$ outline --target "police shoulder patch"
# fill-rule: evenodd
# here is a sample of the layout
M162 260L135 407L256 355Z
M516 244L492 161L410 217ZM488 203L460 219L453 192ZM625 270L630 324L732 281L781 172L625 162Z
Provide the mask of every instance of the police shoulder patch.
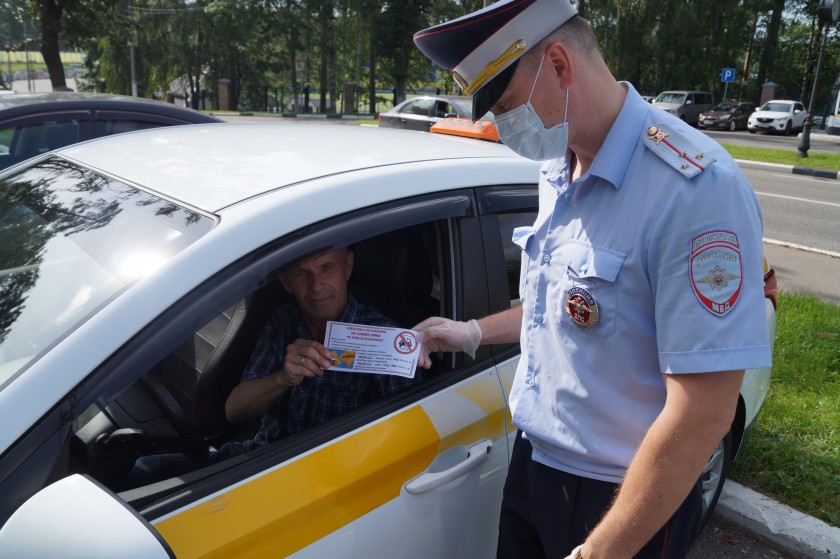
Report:
M657 124L647 128L643 136L643 143L671 166L686 177L691 178L699 174L715 162L715 158L704 153L683 137L664 124Z
M716 316L722 316L730 311L737 302L741 293L742 281L742 266L740 249L737 236L734 232L723 230L709 230L691 239L689 266L690 280L694 292L703 306Z

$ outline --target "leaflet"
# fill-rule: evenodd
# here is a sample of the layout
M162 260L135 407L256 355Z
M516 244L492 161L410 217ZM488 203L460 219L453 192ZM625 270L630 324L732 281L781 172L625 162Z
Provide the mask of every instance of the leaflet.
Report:
M421 346L418 333L410 329L373 326L329 321L327 325L324 344L330 352L333 365L326 370L351 372L395 375L414 379Z

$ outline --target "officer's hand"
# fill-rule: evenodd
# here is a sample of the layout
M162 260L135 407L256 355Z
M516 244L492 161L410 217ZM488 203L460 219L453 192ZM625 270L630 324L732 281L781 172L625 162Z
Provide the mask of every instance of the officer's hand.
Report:
M280 382L289 386L296 386L305 378L323 375L323 370L331 366L330 354L326 347L319 343L311 340L298 339L288 346L283 367L278 373Z
M455 321L440 317L432 317L415 326L413 330L419 332L422 344L422 350L418 366L428 369L431 365L430 353L440 351L448 352L463 351L473 358L482 338L482 332L475 319L465 322Z
M583 557L581 553L583 546L584 545L579 545L579 546L572 550L572 552L565 558L568 559L580 559Z

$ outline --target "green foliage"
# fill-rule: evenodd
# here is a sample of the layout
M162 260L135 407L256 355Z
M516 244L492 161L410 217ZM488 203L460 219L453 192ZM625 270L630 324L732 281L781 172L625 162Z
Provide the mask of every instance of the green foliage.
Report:
M437 69L413 46L412 35L418 30L481 8L484 0L55 0L62 9L61 36L68 44L90 49L91 89L128 93L130 89L129 40L137 32L135 54L137 81L141 95L162 94L176 87L196 98L202 89L216 96L218 79L230 80L231 99L242 109L265 109L267 90L286 89L285 99L296 98L298 110L304 85L335 107L344 82L365 87L368 101L380 90L396 89L399 100L415 89L456 90L450 72ZM763 81L779 83L779 95L808 102L820 43L815 11L818 3L806 0L586 0L586 13L611 69L618 78L632 82L641 93L655 94L669 88L713 90L719 98L724 94L719 72L726 67L737 69L736 81L726 90L729 98L757 101ZM816 109L820 113L840 71L837 31L833 25L829 30ZM37 22L37 7L47 0L0 0L15 16L0 22L0 36L20 37L23 18Z
M732 470L733 479L754 489L835 526L840 526L840 478L837 474L840 461L840 308L808 295L792 293L780 293L771 387L749 443Z
M840 171L840 154L810 151L807 159L799 157L797 150L787 150L758 148L727 144L721 144L735 159L799 166L827 170Z

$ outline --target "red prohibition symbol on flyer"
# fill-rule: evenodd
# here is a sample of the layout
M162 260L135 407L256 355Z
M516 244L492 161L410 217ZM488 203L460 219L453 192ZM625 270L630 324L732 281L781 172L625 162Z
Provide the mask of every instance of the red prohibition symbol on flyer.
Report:
M404 331L397 334L394 341L394 347L396 351L402 354L409 354L414 352L418 345L416 337L412 332Z

